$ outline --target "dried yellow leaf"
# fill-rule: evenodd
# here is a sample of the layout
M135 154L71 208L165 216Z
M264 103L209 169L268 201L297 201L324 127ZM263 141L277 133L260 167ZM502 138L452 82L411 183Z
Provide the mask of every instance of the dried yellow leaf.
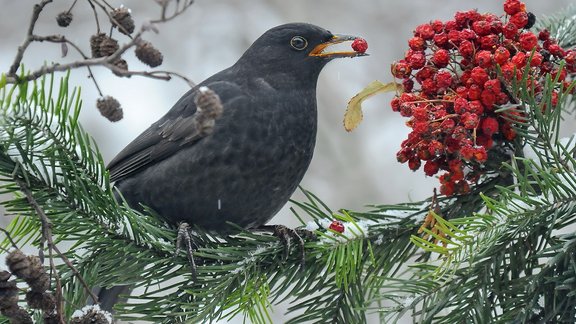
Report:
M383 92L402 91L402 86L394 82L387 83L383 83L380 81L376 80L373 81L361 91L353 97L349 101L344 117L344 128L349 132L351 131L359 125L363 118L362 109L361 105L363 101L376 94Z

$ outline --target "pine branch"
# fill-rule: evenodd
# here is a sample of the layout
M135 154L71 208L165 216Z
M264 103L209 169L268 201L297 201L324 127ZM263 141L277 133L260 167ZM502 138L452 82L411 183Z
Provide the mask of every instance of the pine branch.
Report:
M93 143L76 122L79 112L78 95L69 96L65 79L54 102L51 93L44 93L54 85L42 83L31 90L31 96L20 94L16 105L6 105L11 100L3 100L6 122L0 133L5 140L4 163L0 163L0 173L7 177L19 164L35 200L31 207L29 200L18 198L5 203L11 213L27 213L40 206L52 224L54 240L77 242L66 254L88 285L109 286L128 283L147 288L146 294L135 297L135 303L119 306L120 318L170 322L182 319L222 319L241 313L256 322L268 321L269 300L274 301L284 298L299 298L293 309L305 309L308 314L321 303L329 316L323 315L317 318L363 321L366 292L361 284L367 273L382 275L396 270L399 265L382 267L374 262L386 263L384 255L408 258L414 246L386 244L401 236L407 244L410 235L417 227L421 212L421 204L402 207L405 211L395 216L391 207L383 207L390 215L352 213L342 212L337 217L347 222L352 236L342 236L321 228L319 241L306 243L306 269L300 269L296 246L291 250L288 259L283 259L283 247L271 235L246 232L230 237L216 237L198 230L195 243L201 248L194 255L200 262L197 279L193 280L184 253L174 258L172 245L175 240L175 231L151 216L139 214L115 202L101 159ZM78 289L81 285L74 271L60 266L68 314L85 303L87 292ZM331 211L322 209L323 203L307 192L310 201L299 205L319 224L328 222L335 217ZM39 228L41 223L21 216L12 227ZM319 293L325 293L320 301L308 298ZM20 85L20 91L27 93L28 89ZM77 253L79 247L85 250L85 254ZM372 232L372 227L386 231ZM383 251L375 257L374 251ZM20 235L30 235L22 230Z

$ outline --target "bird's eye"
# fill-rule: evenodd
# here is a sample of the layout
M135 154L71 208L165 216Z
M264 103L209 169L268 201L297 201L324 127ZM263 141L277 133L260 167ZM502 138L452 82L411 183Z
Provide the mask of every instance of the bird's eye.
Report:
M307 47L308 43L308 42L304 37L300 36L295 36L291 39L290 43L291 47L297 50L303 50Z

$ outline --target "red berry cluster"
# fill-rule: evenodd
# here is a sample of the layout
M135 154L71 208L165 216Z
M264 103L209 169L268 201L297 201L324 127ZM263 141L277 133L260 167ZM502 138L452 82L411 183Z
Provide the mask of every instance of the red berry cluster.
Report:
M412 130L407 139L402 142L397 158L400 163L408 162L410 170L418 170L423 162L425 175L433 176L441 170L447 171L439 176L441 193L446 195L461 194L470 192L470 186L486 173L485 166L489 151L497 146L510 145L516 136L513 124L522 118L523 113L515 107L518 103L511 91L512 84L526 81L525 86L535 93L542 93L545 77L549 74L558 81L552 94L552 106L557 104L558 92L568 87L567 74L576 72L576 50L563 50L545 29L537 35L528 30L535 22L534 16L526 11L524 3L518 0L506 0L503 7L506 14L503 18L489 13L481 14L475 10L456 13L453 20L445 22L437 20L417 27L412 38L408 42L409 48L404 58L392 65L392 76L402 80L404 92L392 99L391 106L393 110L410 119L407 124ZM496 112L496 106L510 106L506 113ZM559 65L563 58L565 66Z

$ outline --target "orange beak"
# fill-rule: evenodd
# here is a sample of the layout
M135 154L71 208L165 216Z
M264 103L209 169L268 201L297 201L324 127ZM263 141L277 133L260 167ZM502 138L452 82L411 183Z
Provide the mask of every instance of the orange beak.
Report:
M353 51L327 51L328 47L332 45L338 44L349 41L354 41L358 36L342 35L334 35L329 41L322 43L318 45L310 52L309 56L318 57L329 58L333 58L350 57L365 56L369 54L364 53Z

